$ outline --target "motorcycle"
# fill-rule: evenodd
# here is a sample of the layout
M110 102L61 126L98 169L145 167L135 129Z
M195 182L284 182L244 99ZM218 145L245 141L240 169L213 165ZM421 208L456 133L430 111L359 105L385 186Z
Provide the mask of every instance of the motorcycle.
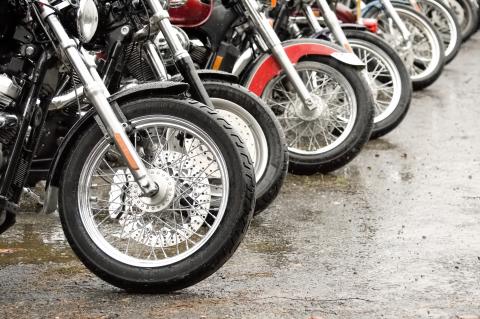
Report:
M190 85L189 92L194 99L214 108L232 125L246 144L254 165L256 180L256 215L264 210L278 195L286 175L288 164L288 156L284 135L274 114L259 98L238 84L234 83L237 79L233 75L211 70L197 71L193 62L186 50L186 42L180 29L172 26L168 18L168 14L159 1L155 0L156 6L150 6L147 11L139 2L135 4L130 1L112 1L107 5L100 6L101 16L101 30L109 30L100 36L109 39L107 45L96 44L105 54L101 60L103 64L100 72L104 81L111 92L117 92L125 85L121 84L126 81L131 87L135 82L166 81L172 78L164 64L168 64L170 69L178 69L184 81ZM76 98L82 94L81 90L74 91L66 86L65 93L61 92L53 101L54 104L75 104ZM46 159L50 158L53 150L48 142L45 149L33 162L40 164ZM30 183L34 184L45 177L45 169L38 165L39 170L31 176ZM152 27L148 22L149 14L164 17ZM158 54L157 45L161 38L164 55ZM180 5L175 2L174 6Z
M427 87L435 82L442 73L445 62L445 52L443 44L437 31L428 19L409 5L388 0L379 0L370 2L361 10L359 9L361 1L357 1L357 8L356 12L362 12L360 17L353 13L349 7L339 4L336 5L337 15L342 22L353 23L359 18L373 18L378 20L378 30L377 34L393 47L402 58L408 70L411 77L414 90L420 90Z
M321 14L322 23L329 28L322 27L309 2L301 1L287 1L277 6L274 10L274 29L281 39L286 39L302 37L309 37L334 41L347 50L357 55L366 65L365 74L374 96L375 108L374 126L372 132L371 138L377 138L386 134L399 125L406 115L412 98L412 85L408 72L399 55L383 40L370 32L360 24L340 24L335 14L326 0L317 0L316 4Z
M353 54L330 42L313 39L298 39L282 42L273 30L263 11L264 7L253 0L226 0L221 3L202 3L198 0L188 0L184 7L171 12L172 21L183 28L191 40L190 54L200 67L231 72L240 77L240 82L254 93L263 98L276 115L285 133L289 150L289 171L298 174L309 174L332 171L346 164L354 158L368 140L371 132L373 115L373 104L371 91L361 73L364 64ZM183 17L190 12L202 13L189 21ZM203 10L189 10L199 5Z
M255 184L253 167L246 147L231 126L210 107L185 97L187 85L183 83L165 82L141 84L111 95L102 80L91 57L83 48L93 41L98 25L98 11L94 0L67 1L29 0L8 0L0 3L1 74L0 79L0 132L1 142L0 213L1 233L13 226L19 202L33 157L46 136L55 133L48 129L56 124L46 123L55 119L50 108L52 98L61 87L64 73L76 74L88 100L87 107L78 101L77 119L62 138L51 162L46 184L45 213L53 212L57 206L65 235L74 252L89 270L111 284L127 290L165 292L187 287L205 278L217 270L233 253L243 238L253 214Z

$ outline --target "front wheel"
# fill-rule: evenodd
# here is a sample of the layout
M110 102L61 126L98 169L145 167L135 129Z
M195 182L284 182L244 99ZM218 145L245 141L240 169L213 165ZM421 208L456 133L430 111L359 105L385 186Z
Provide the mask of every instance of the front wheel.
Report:
M296 174L312 174L318 172L326 173L337 169L345 165L355 157L370 137L373 121L373 105L372 94L366 81L359 70L353 67L342 63L331 57L317 56L309 56L294 66L317 104L317 108L312 112L307 111L292 85L283 71L268 82L261 95L278 118L285 134L290 156L289 170Z
M458 20L453 10L442 2L437 0L418 0L417 2L422 12L429 20L437 30L444 45L445 51L445 60L447 64L458 54L462 41L461 28Z
M144 197L116 147L94 122L81 133L64 165L60 188L59 205L60 217L65 234L73 250L84 264L99 277L120 288L138 291L168 292L192 285L213 273L229 259L243 238L253 214L255 177L251 161L245 146L232 127L213 110L197 102L167 98L150 98L124 103L122 110L133 126L130 138L153 179L166 180L167 195L160 199Z
M374 97L375 109L374 126L371 137L372 139L380 137L388 133L397 127L405 117L408 111L412 96L412 84L407 70L400 57L387 43L377 36L366 31L352 30L345 30L345 34L354 52L365 64L365 71Z
M419 90L427 87L435 82L442 73L445 61L443 44L438 33L428 19L422 14L416 11L411 7L394 3L395 9L410 33L410 39L409 43L405 43L400 31L395 25L392 18L387 15L385 11L378 9L373 9L366 13L366 17L378 19L379 35L391 45L402 58L406 66L411 78L414 90Z
M458 19L461 28L461 32L463 41L468 40L477 30L478 25L479 21L479 13L476 9L474 4L469 0L448 0L454 12Z

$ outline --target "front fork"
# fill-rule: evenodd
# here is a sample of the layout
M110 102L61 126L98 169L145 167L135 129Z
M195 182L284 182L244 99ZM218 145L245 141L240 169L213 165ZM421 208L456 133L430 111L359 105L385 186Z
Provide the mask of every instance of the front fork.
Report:
M344 48L350 53L355 54L347 38L335 13L331 8L326 0L315 0L321 12L325 22L330 31L333 35L338 44ZM322 28L319 23L312 10L310 5L303 3L302 9L310 26L315 33L321 32ZM364 76L368 83L370 83L370 79L368 74L366 66L362 71L362 75Z
M411 34L393 6L392 2L389 0L380 0L380 2L384 8L387 14L391 17L393 21L400 31L403 39L406 44L411 45L411 41L410 40Z
M151 19L151 23L156 25L163 35L172 53L176 65L184 79L190 86L190 91L194 99L212 107L213 105L204 86L203 85L190 55L183 47L180 41L177 37L170 21L168 11L163 8L159 0L147 0L149 7L153 11L153 15ZM152 42L151 45L150 50L147 43L147 49L148 53L152 58L152 60L157 60L157 62L153 61L153 63L161 63L153 67L163 68L163 65L159 59L155 58L158 54L158 52L154 47Z
M243 0L242 2L252 22L255 26L261 37L275 58L277 62L283 69L296 90L305 107L310 111L317 109L318 105L314 102L310 93L293 65L287 55L280 40L269 23L264 14L259 12L257 2L254 0Z
M110 136L114 141L126 162L136 182L137 182L145 196L152 196L158 193L162 186L153 182L140 158L125 131L126 123L120 123L108 100L109 93L94 66L88 64L85 56L78 51L76 41L69 37L54 11L51 7L48 0L42 0L39 2L47 4L38 6L43 19L48 23L56 37L63 51L68 58L71 64L82 81L85 93L97 111Z
M348 52L353 53L353 51L347 38L338 20L334 11L330 7L326 0L315 0L324 18L326 24L330 31L333 35L338 44L345 48ZM319 23L312 10L310 5L304 3L302 9L312 30L316 33L320 32L322 28Z

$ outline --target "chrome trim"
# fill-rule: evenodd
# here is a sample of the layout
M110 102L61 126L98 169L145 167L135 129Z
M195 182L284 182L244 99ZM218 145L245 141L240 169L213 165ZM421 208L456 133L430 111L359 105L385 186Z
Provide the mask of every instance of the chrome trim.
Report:
M260 34L262 38L270 50L272 54L283 69L295 88L305 107L310 110L313 110L317 108L317 103L314 102L312 97L286 53L282 45L282 43L267 20L264 13L258 11L258 3L253 0L242 0L243 3L251 22L255 25L256 29Z
M380 2L383 6L384 7L387 14L391 17L393 21L399 29L402 35L403 40L407 42L408 41L409 43L411 34L410 32L407 28L405 24L398 14L390 0L380 0Z
M92 103L106 128L109 135L116 143L120 152L124 158L130 159L126 161L135 180L138 184L145 195L153 195L160 191L160 187L164 188L166 185L157 185L151 178L148 173L144 164L135 149L107 99L105 94L104 85L99 87L99 75L93 67L89 69L85 63L85 58L80 51L76 49L74 40L69 37L60 21L56 15L54 10L50 7L49 0L39 0L39 3L48 4L43 6L38 6L46 21L49 25L56 38L60 43L62 50L68 58L71 64L84 85L85 94ZM120 145L117 143L121 141Z

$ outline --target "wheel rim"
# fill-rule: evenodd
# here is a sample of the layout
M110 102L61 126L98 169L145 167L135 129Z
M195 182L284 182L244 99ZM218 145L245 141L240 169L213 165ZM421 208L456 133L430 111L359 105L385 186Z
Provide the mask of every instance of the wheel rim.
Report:
M420 0L418 3L421 9L424 14L434 26L438 32L442 41L445 45L445 55L448 56L454 51L458 38L458 31L457 33L455 22L452 17L446 9L442 6L432 1Z
M200 128L182 119L165 116L146 116L134 120L135 133L133 135L135 147L152 176L159 174L169 179L175 197L163 211L156 211L154 206L145 206L146 199L139 196L138 188L118 151L106 137L98 142L88 157L80 175L78 193L78 202L81 219L87 233L98 248L115 260L135 267L160 267L183 260L205 245L216 230L224 215L229 191L229 179L225 161L220 151L212 139Z
M383 50L381 55L378 47L366 41L350 38L349 42L354 52L365 64L370 86L371 87L375 103L374 105L375 111L374 123L377 123L385 119L392 114L398 105L401 98L402 90L402 85L400 75L397 68L392 60Z
M305 120L299 117L296 111L299 107L303 107L303 104L283 72L269 82L263 93L263 98L276 115L284 131L289 151L303 155L316 155L325 153L335 148L343 142L351 133L357 116L357 103L354 91L350 83L341 73L329 66L315 62L299 63L295 67L313 98L324 100L326 106L320 116L311 120Z
M436 39L434 31L430 26L410 12L401 8L394 8L402 19L411 34L411 48L405 48L400 31L395 27L392 19L387 17L383 12L379 15L379 27L384 37L397 51L404 61L412 80L420 80L429 76L435 70L441 59L440 50L440 44Z
M258 182L264 175L268 162L268 145L266 137L261 127L256 119L247 111L236 103L223 99L215 98L211 98L213 104L222 117L230 123L240 135L240 136L246 145L252 160L254 164L256 181Z

